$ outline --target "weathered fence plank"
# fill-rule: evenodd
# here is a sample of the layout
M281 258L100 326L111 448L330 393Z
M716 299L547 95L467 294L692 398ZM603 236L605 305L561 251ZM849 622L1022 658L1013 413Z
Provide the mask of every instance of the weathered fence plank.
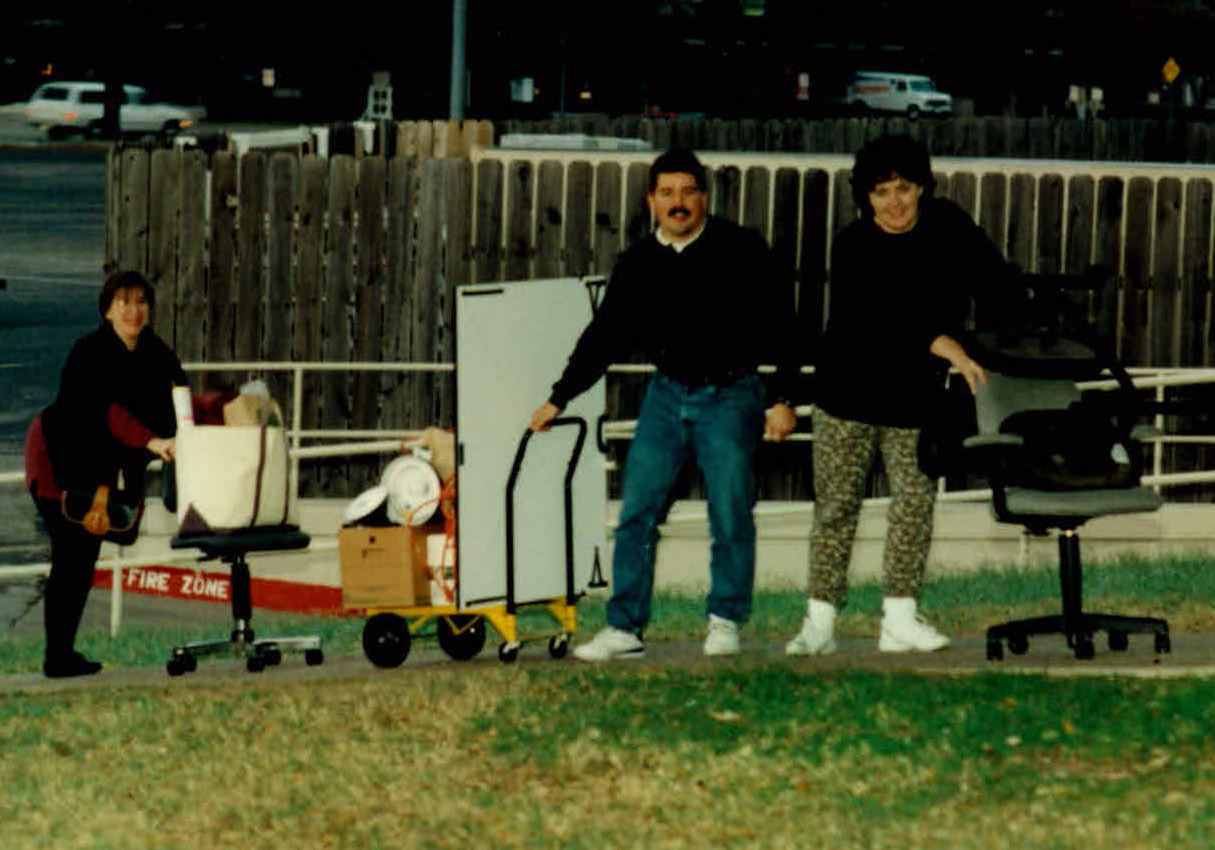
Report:
M506 191L507 214L506 229L506 252L503 278L507 280L526 279L531 276L531 265L534 254L533 245L533 222L535 169L529 161L516 161L509 164Z
M563 274L569 276L582 276L591 273L593 254L591 240L592 209L594 201L593 190L594 172L589 162L574 162L569 166L566 184L566 211L564 219L562 262Z
M478 282L491 282L501 279L503 255L502 243L503 193L503 166L501 162L492 160L483 160L476 165L476 191L474 217L475 243L473 255L474 261L474 279Z
M146 264L146 275L164 304L176 303L178 285L177 244L181 197L180 184L182 160L171 151L159 148L151 154L148 226L148 254ZM172 316L167 309L162 316L159 311L152 311L152 326L162 338L172 340Z
M260 352L260 342L265 330L266 316L264 271L262 262L265 246L267 195L267 159L263 152L251 152L242 158L239 170L239 205L237 219L236 287L233 296L234 328L233 355L235 359L249 361L258 359Z
M236 290L235 269L237 254L237 236L236 223L240 200L237 188L238 161L234 155L222 152L215 155L212 161L211 213L211 264L208 297L210 315L205 359L220 362L233 360L237 301L239 294Z
M289 361L293 359L293 330L295 319L295 257L300 158L292 154L281 152L271 155L267 171L265 325L259 358L271 361ZM272 397L279 401L288 420L293 414L290 404L292 385L290 375L279 371L265 376Z
M186 151L180 155L180 196L178 224L178 285L174 304L173 333L168 337L182 361L201 361L206 356L206 340L209 336L207 247L208 241L208 211L207 203L208 163L206 155L200 151Z

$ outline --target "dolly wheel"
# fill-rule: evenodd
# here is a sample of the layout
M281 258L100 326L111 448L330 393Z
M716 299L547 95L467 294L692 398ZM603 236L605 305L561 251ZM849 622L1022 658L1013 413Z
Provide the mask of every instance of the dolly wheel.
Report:
M370 618L365 625L362 635L362 642L365 655L376 667L393 668L400 666L408 656L411 646L411 640L407 622L403 617L390 613L379 613Z
M498 653L499 660L505 663L512 663L518 659L519 643L504 643L500 645Z
M465 661L474 657L483 650L486 640L486 630L483 618L475 615L447 615L439 618L436 629L439 646L452 660Z
M304 656L305 662L307 666L317 666L322 664L324 660L324 655L323 650L317 648L306 650Z
M568 634L560 634L550 638L548 646L550 656L555 659L559 659L563 658L567 655L569 636Z

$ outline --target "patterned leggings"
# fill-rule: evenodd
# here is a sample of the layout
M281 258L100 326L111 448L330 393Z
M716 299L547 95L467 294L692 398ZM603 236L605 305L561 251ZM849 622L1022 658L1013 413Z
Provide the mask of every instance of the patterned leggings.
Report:
M813 464L816 495L808 596L842 607L846 601L849 563L864 494L864 485L876 450L880 449L892 492L883 560L883 591L885 596L918 598L931 541L935 493L934 481L919 469L916 450L919 429L879 426L837 418L817 409L813 413L814 438Z

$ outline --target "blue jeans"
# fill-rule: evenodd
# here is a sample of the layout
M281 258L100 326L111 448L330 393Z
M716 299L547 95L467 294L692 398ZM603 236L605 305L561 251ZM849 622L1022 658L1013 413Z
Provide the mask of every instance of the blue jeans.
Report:
M614 539L612 595L607 606L607 622L611 627L638 634L649 624L659 526L665 520L675 482L687 460L694 459L704 476L708 499L709 528L711 536L710 591L706 601L706 612L740 623L750 615L755 567L755 527L752 511L755 503L754 452L764 428L764 390L758 376L749 376L729 386L690 387L659 373L650 381L627 458L620 516Z

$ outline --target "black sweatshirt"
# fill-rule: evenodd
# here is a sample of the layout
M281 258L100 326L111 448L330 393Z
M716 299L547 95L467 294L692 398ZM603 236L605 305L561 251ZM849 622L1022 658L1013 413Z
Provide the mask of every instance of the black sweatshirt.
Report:
M816 367L814 402L835 417L881 425L918 428L925 422L942 387L948 363L928 352L934 338L946 333L965 345L964 331L973 298L978 302L981 320L1015 301L1008 266L988 237L959 206L945 199L922 201L919 220L911 231L899 234L885 233L868 217L852 223L839 233L833 245L827 328L813 358Z
M108 322L103 321L97 329L78 340L67 357L55 402L42 412L42 427L55 480L61 489L77 489L89 492L99 484L113 484L121 467L128 476L140 477L151 456L144 448L135 450L125 444L110 430L110 406L117 405L151 432L165 438L175 435L176 423L171 394L173 384L187 385L186 377L176 355L149 327L143 330L133 351L129 351Z
M709 217L701 234L680 252L659 243L652 233L620 255L597 313L579 339L560 379L555 383L549 400L560 409L596 382L610 365L639 350L666 376L695 386L752 373L760 363L776 364L778 374L766 383L770 400L791 399L798 367L793 336L793 292L791 271L780 269L762 236L727 220Z

